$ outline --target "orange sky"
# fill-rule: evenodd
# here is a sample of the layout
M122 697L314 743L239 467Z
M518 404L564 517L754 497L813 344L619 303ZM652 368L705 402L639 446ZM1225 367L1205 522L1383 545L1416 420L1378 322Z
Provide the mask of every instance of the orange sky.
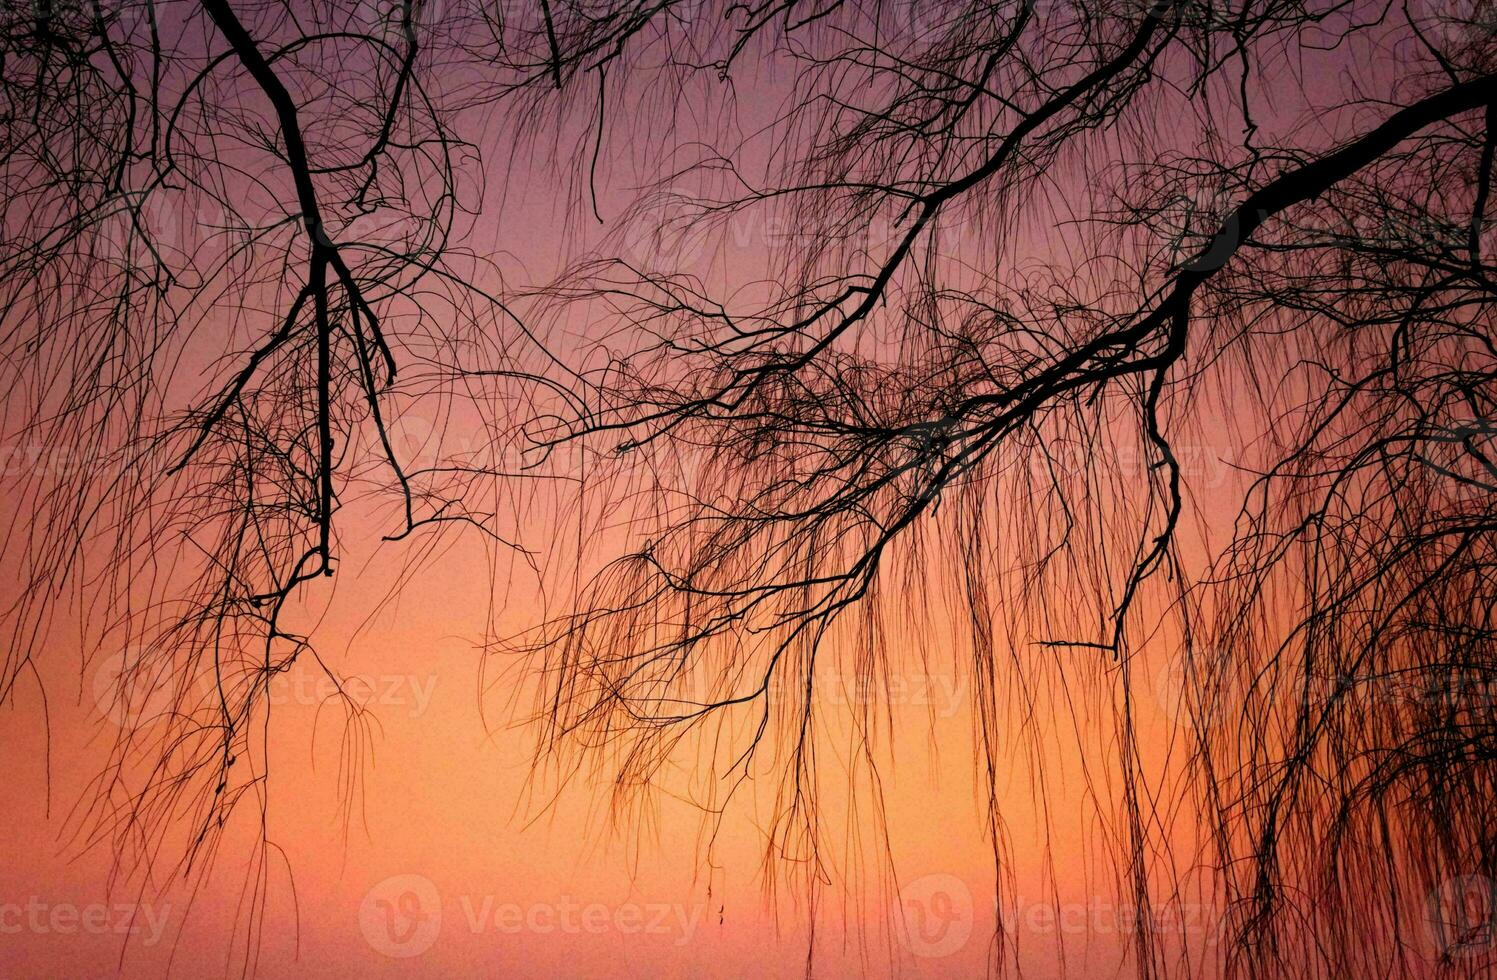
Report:
M446 976L460 971L505 976L802 976L811 922L817 930L815 970L826 977L884 973L937 978L982 972L995 929L993 860L973 758L972 687L957 629L914 628L890 674L894 719L880 765L894 885L889 885L866 810L849 816L846 796L825 800L834 878L812 914L798 888L765 892L763 798L728 813L705 867L704 816L685 801L661 798L644 820L609 827L606 784L575 783L553 799L549 779L532 780L533 730L514 724L529 700L511 689L523 674L481 654L494 595L489 559L474 539L462 537L384 602L401 569L399 549L373 547L378 528L356 525L346 531L337 586L313 585L301 617L316 626L317 649L365 696L376 730L353 750L358 780L349 783L341 713L306 662L273 686L267 838L274 844L257 963L266 976ZM40 664L42 687L26 682L0 713L0 759L11 785L0 799L0 821L10 830L0 866L0 973L8 977L103 975L158 976L168 963L185 975L218 975L243 963L244 889L254 827L235 827L197 893L188 894L163 859L159 893L110 882L109 840L87 849L73 832L91 825L73 809L94 799L91 787L120 729L108 697L110 648L79 677L83 653L64 616ZM1084 651L1043 654L1067 663L1041 671L1049 712L1025 729L1017 713L1006 720L998 787L1005 820L1012 938L1027 977L1123 975L1131 906L1117 897L1102 813L1111 816L1117 672ZM491 175L483 221L466 243L504 256L507 273L535 281L558 268L565 250L587 247L557 220L569 205L543 158ZM1146 769L1167 787L1178 773L1184 728L1169 637L1156 637L1133 664ZM1222 458L1232 453L1224 431L1203 433L1194 480L1216 520L1228 519ZM1183 895L1157 922L1161 932L1199 952L1215 941L1214 915L1193 896ZM716 263L724 280L764 262L776 229L736 225ZM835 785L851 697L831 682L822 688L828 748L819 761ZM503 574L499 633L534 624L534 582ZM599 173L603 186L630 186L644 142L622 133ZM542 547L563 532L538 517L524 529ZM1171 832L1187 852L1195 829L1187 809ZM611 217L622 204L604 191L600 208ZM418 413L406 425L418 442L425 423ZM737 125L752 129L752 104Z
M377 608L394 576L393 563L366 563L351 543L343 577L319 619L319 649L369 706L378 731L362 751L351 818L340 801L342 716L322 682L303 664L273 685L268 837L275 846L258 961L265 975L442 975L475 968L495 975L688 976L801 975L809 920L798 889L764 893L764 841L752 803L729 814L705 868L702 814L681 800L661 799L650 821L609 829L603 786L574 785L546 807L548 781L529 784L532 730L513 726L513 677L489 661L490 694L480 694L478 640L488 606L486 558L475 544L460 538L451 552L428 566L386 609ZM0 718L0 747L13 788L0 802L14 845L0 871L0 943L8 976L90 975L111 970L122 954L126 976L156 976L169 959L184 973L216 975L225 969L251 839L245 826L225 840L213 872L195 897L177 885L147 899L127 944L129 886L108 887L109 846L83 850L68 819L118 732L107 655L78 684L79 651L61 642L47 650L48 744L34 684ZM826 800L831 859L840 880L824 891L818 915L817 971L831 976L897 969L906 976L949 976L981 971L994 927L993 869L972 764L971 682L939 643L893 672L894 749L880 765L899 902L887 887L871 837L845 847L845 797ZM1019 958L1033 977L1058 976L1057 943L1064 944L1068 968L1117 968L1129 903L1117 901L1071 721L1056 717L1030 739L1010 728L1011 768L998 778L1008 831ZM828 751L818 759L832 787L841 779L836 718L845 718L856 697L830 680L822 689ZM1166 696L1138 708L1165 743L1178 730L1174 702ZM1211 941L1208 911L1190 905L1181 931L1194 942ZM1105 780L1106 747L1097 727L1089 735L1093 777ZM1045 790L1036 793L1029 751L1045 755ZM1070 691L1084 717L1104 687ZM909 915L904 931L888 928L901 905ZM510 618L522 621L525 603L512 600Z

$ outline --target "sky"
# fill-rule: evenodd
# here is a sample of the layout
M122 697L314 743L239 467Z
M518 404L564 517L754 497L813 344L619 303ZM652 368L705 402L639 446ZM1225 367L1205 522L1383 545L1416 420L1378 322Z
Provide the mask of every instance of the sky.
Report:
M11 783L0 797L0 823L10 829L0 867L0 973L7 977L217 975L253 968L263 976L741 976L976 975L992 964L1001 928L1009 963L1031 978L1128 975L1136 917L1147 914L1169 955L1199 966L1211 958L1223 926L1204 867L1208 831L1183 784L1193 730L1176 634L1152 632L1125 668L1093 651L1002 646L992 682L1013 696L1024 663L1037 712L1008 695L996 724L984 729L953 545L967 530L953 517L934 521L926 551L902 553L883 600L889 661L879 690L859 687L855 635L832 634L815 698L825 866L811 870L805 853L773 853L777 756L769 752L725 812L713 812L729 773L695 743L668 759L658 793L620 805L609 754L572 772L570 756L537 761L538 664L494 644L558 612L585 562L629 543L629 529L607 528L616 501L523 482L497 500L515 539L541 556L536 567L470 533L425 534L390 543L391 498L349 492L340 520L338 575L308 586L288 613L363 710L350 717L310 657L271 682L263 750L245 761L258 775L205 865L182 866L192 830L153 821L119 834L142 762L113 755L122 738L148 747L169 701L158 678L137 678L121 700L119 671L130 644L95 637L87 603L63 596L34 668L0 709L0 763ZM635 192L711 140L741 143L744 166L770 166L778 150L761 136L790 92L782 64L741 73L734 110L665 105L665 88L636 88L589 151L593 116L573 112L553 134L500 114L466 119L484 162L463 191L474 215L459 219L461 246L488 262L480 282L495 289L542 282L604 245L638 261L686 262L713 288L746 297L763 286L797 227L754 210L705 239L679 236L629 208ZM1230 528L1245 479L1233 405L1249 382L1231 376L1198 397L1215 408L1181 447L1192 510L1180 538L1188 561L1201 563ZM1133 674L1131 713L1149 793L1161 801L1157 877L1177 886L1142 913L1117 885L1122 670ZM501 399L464 401L417 372L393 428L397 452L421 463L491 450L486 435L518 407ZM209 307L165 387L166 401L184 404L212 389L211 365L265 330L253 296L232 316ZM1263 126L1330 138L1345 118L1315 119L1313 108L1356 80L1360 54L1332 54L1287 86ZM543 340L564 357L599 357L614 323L590 307L544 322ZM1054 200L1028 214L1022 248L1030 259L1066 253L1067 169L1057 167ZM48 481L47 466L70 465L65 447L28 445L7 427L7 477ZM153 214L184 255L212 245L212 214L169 206ZM998 733L992 777L1003 825L996 856L977 745L984 730ZM1004 535L1033 502L1003 498L988 512L996 564L1010 554ZM965 256L991 254L990 228L957 225L946 246ZM7 490L4 519L25 526L28 497ZM230 151L250 175L267 166L248 141ZM176 571L171 554L147 556L158 586ZM424 348L420 323L394 324L412 351ZM121 874L143 850L155 852L147 876ZM869 722L877 768L855 757ZM1279 378L1273 397L1294 402L1296 379ZM1123 453L1113 460L1131 477L1147 464ZM1014 606L1005 626L1040 635ZM1127 516L1128 501L1101 500L1101 513ZM1097 152L1124 152L1108 135L1090 144ZM871 228L867 240L877 250L888 229Z

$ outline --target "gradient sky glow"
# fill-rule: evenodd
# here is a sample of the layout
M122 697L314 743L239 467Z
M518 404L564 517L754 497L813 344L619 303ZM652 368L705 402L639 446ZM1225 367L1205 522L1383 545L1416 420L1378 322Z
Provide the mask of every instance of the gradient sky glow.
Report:
M1014 491L1041 461L1007 457L896 541L880 570L875 621L845 616L817 652L815 781L826 845L818 872L803 851L774 853L785 747L768 743L723 813L713 815L755 717L744 711L668 755L651 796L629 797L617 782L624 744L537 760L544 662L503 644L560 613L607 560L648 544L661 483L712 479L715 451L682 450L669 477L582 457L568 444L527 477L466 483L462 498L534 557L449 524L390 542L403 517L377 458L340 473L336 575L303 585L284 613L366 711L350 717L310 656L271 682L263 749L241 758L265 804L239 806L206 867L180 867L193 831L180 822L145 822L146 840L117 834L144 769L138 756L113 770L120 744L149 745L171 700L164 677L136 682L123 712L115 677L129 648L90 580L61 595L36 647L43 652L0 708L0 824L9 829L0 866L0 977L213 975L617 977L974 976L991 966L999 919L1026 978L1128 976L1136 917L1146 914L1170 960L1208 976L1222 929L1210 817L1188 779L1196 738L1170 584L1154 581L1134 614L1142 628L1131 660L1040 639L1108 634L1084 598L1116 586L1099 560L1036 578L1071 586L1041 610L1017 575L989 580L995 655L990 676L974 678L973 595L961 549L977 541L981 568L1012 568L1055 531L1053 510ZM389 399L393 448L411 467L462 462L515 470L512 426L556 406L480 371L494 365L598 372L630 340L614 294L561 300L528 292L604 252L693 274L704 292L750 306L784 285L808 241L795 207L772 202L682 235L679 199L770 179L818 139L782 115L808 85L782 51L744 60L727 83L649 65L608 91L610 112L574 88L547 110L475 104L453 112L465 128L453 262L481 288L510 298L530 337L498 313L454 339L444 303L387 321L405 374ZM930 269L952 287L989 275L1014 283L1053 266L1073 270L1077 292L1101 287L1132 255L1092 255L1074 225L1139 160L1185 159L1213 138L1202 121L1238 92L1218 78L1193 93L1162 84L1114 126L1077 136L998 221L975 205L936 227ZM1199 575L1230 539L1254 468L1273 456L1268 419L1283 426L1316 392L1292 339L1261 365L1191 350L1202 376L1176 421L1186 509L1177 536L1183 571ZM1269 52L1249 83L1262 144L1322 149L1363 131L1402 90L1392 68L1409 39L1373 30L1338 48ZM188 304L162 354L161 413L201 403L270 328L296 290L273 275ZM19 413L52 405L45 379L7 399L0 572L20 583L36 494L67 484L47 469L105 464L35 440ZM1111 470L1081 495L1097 533L1085 546L1109 560L1137 546L1154 502L1128 490L1152 477L1129 401L1089 434ZM253 128L263 92L221 79L194 139L231 159L243 184L222 191L268 223L285 217L292 186ZM333 143L365 104L333 97L360 66L336 49L293 76L306 92L309 144ZM1128 849L1120 771L1141 773L1159 892L1144 913L1119 888L1118 864ZM168 201L148 216L171 250L203 261L225 247L213 206ZM143 605L195 570L199 554L139 553L121 592ZM885 310L844 346L875 363L899 362L902 320ZM852 231L836 257L865 268L903 234L895 216ZM431 71L432 91L454 98L473 81L459 56ZM180 40L185 60L206 58L220 43L196 20ZM1225 689L1216 723L1237 724L1255 695ZM708 147L731 148L738 171L692 172ZM376 215L337 227L340 242L390 233ZM996 856L988 824L987 775L1003 821ZM862 629L879 634L885 661L869 672ZM431 193L435 178L411 163L412 198ZM377 453L368 424L341 451ZM447 357L475 372L457 385L437 367ZM995 733L993 773L980 773L981 738ZM119 869L158 846L146 878ZM91 539L78 561L92 571L105 548ZM1292 612L1301 582L1270 599ZM1418 925L1400 940L1429 945Z

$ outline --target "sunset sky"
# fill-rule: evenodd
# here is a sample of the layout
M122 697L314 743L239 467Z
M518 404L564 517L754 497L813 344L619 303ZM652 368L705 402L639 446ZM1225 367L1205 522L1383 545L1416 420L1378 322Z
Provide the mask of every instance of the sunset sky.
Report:
M1309 977L1374 963L1405 975L1477 976L1497 946L1497 831L1488 822L1497 659L1493 607L1497 272L1486 213L1497 126L1497 37L1483 4L1241 4L897 3L682 4L122 0L103 13L4 14L0 67L0 365L0 571L7 579L1 685L0 976L1094 977L1223 975L1227 963Z

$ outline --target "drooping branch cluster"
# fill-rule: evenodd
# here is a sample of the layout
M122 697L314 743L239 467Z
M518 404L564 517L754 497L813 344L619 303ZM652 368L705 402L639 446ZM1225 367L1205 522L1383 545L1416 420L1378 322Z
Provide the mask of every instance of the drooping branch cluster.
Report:
M474 372L468 391L521 405L528 396L513 319L496 296L497 272L459 244L482 190L471 147L453 133L439 73L442 37L419 30L422 3L342 4L310 13L291 3L92 2L7 5L0 52L0 182L5 231L0 247L0 345L9 373L6 399L7 493L14 506L4 555L18 575L0 693L30 678L63 610L90 623L88 670L101 661L120 676L106 713L125 722L108 766L94 786L87 836L112 845L124 873L149 870L164 855L183 854L181 869L204 868L242 801L263 827L267 805L264 747L271 681L297 664L337 675L317 657L306 628L308 592L337 572L347 503L372 495L396 502L379 530L393 542L432 525L475 527L508 549L500 514L466 506L474 474L413 463L398 426L423 398L447 399L453 377ZM361 704L340 694L350 724L344 746L356 762L368 737ZM253 896L264 899L265 850L258 851Z
M1482 573L1492 525L1490 242L1492 35L1480 17L1386 5L1160 4L1148 10L1055 5L944 4L917 40L863 7L786 5L775 31L695 64L732 68L744 52L797 65L767 134L699 149L638 207L662 225L659 253L640 256L637 237L559 282L549 298L614 324L589 415L538 437L556 445L582 441L646 488L632 514L642 547L604 570L578 608L532 638L553 680L541 707L557 746L579 745L619 771L621 793L669 782L671 762L719 745L724 782L702 804L716 814L756 770L781 781L770 851L801 854L825 841L815 808L819 662L848 665L867 686L898 666L897 622L920 613L931 564L970 602L949 642L972 645L972 676L1050 671L1049 660L1088 654L1118 664L1123 886L1142 908L1170 881L1149 856L1169 846L1143 760L1141 685L1129 668L1162 632L1180 636L1195 723L1189 795L1207 808L1232 968L1304 975L1423 971L1432 960L1406 936L1441 883L1461 874L1490 880L1488 731L1478 697L1491 663ZM1181 442L1205 424L1245 477L1238 535L1220 555L1180 532L1205 509L1182 464ZM1386 700L1370 713L1343 689L1401 677L1434 687L1434 704ZM1359 70L1352 95L1325 93L1293 74L1296 58ZM1347 910L1371 889L1387 942L1359 941ZM1167 970L1170 954L1140 925L1135 953L1141 970ZM1307 677L1339 678L1331 696L1307 704L1293 694ZM1002 742L998 707L980 704L983 752ZM950 541L996 519L1008 533L962 550ZM992 636L1006 622L1020 647L1006 664ZM1480 970L1445 944L1438 969ZM776 227L742 247L734 229Z

